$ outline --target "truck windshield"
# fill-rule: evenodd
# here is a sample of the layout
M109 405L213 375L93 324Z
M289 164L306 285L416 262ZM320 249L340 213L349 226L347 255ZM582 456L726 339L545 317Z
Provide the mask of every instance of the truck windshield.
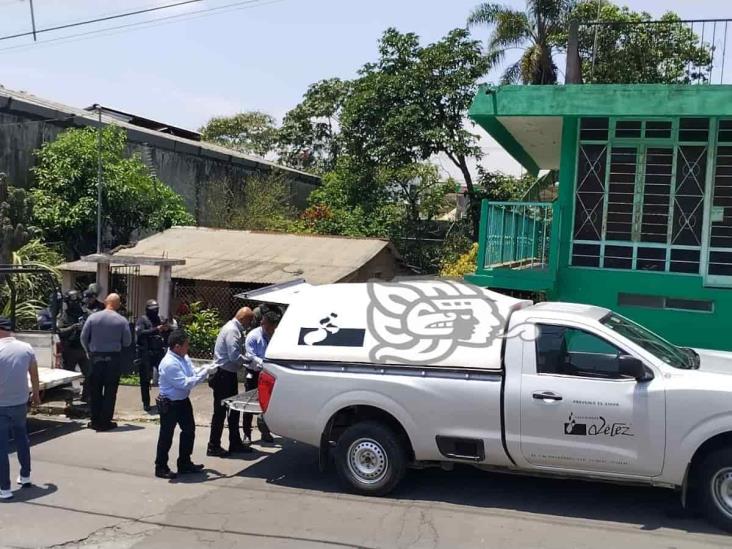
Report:
M683 369L692 369L696 366L694 354L685 352L685 350L674 345L647 329L615 313L610 313L600 321L604 325L640 346L673 367Z

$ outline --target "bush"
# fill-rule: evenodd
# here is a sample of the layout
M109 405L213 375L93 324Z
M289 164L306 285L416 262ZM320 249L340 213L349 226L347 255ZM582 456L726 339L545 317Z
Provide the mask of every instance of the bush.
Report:
M463 277L465 274L474 273L476 269L478 248L478 243L473 243L469 251L462 255L452 262L444 263L440 272L440 275L444 277Z
M53 248L35 238L12 253L12 265L20 267L29 264L38 265L47 268L48 274L21 274L10 277L9 281L4 284L0 277L0 315L11 317L10 282L14 285L16 292L16 329L21 330L31 330L38 329L37 320L37 313L48 306L56 285L60 285L61 279L61 273L54 267L63 261L63 256Z
M194 358L209 359L213 357L213 351L218 333L222 325L217 310L203 308L201 302L195 302L190 305L190 312L181 318L181 327L185 330L189 337L190 343L189 355Z

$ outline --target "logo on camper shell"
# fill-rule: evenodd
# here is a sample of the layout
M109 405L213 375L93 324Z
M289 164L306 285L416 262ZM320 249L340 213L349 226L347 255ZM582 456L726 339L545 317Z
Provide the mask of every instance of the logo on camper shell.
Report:
M298 345L319 346L363 347L365 334L365 329L349 328L341 328L336 324L338 316L337 313L331 313L326 317L321 319L317 328L301 328L299 334Z

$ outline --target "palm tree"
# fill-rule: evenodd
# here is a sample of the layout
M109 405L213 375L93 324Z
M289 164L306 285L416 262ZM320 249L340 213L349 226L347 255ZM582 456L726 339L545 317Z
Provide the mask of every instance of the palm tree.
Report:
M468 26L484 25L491 26L492 30L488 43L488 56L496 62L504 58L508 49L525 48L521 58L507 68L502 75L501 82L505 84L522 82L524 84L557 84L557 69L552 56L555 37L566 33L567 16L575 2L571 0L527 0L527 11L518 11L502 5L488 2L481 3L473 10L468 19Z

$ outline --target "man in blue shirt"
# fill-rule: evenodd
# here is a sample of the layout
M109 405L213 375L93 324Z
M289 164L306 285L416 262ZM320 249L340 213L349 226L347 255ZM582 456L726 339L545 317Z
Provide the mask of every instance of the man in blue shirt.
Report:
M257 388L259 375L263 367L263 363L267 347L280 319L278 311L270 310L263 314L260 326L252 330L247 336L245 342L246 375L245 382L245 390L249 391ZM261 435L261 441L269 443L275 442L262 416L257 417L257 426ZM252 421L253 415L246 412L243 416L243 430L246 441L251 442Z
M176 476L168 467L168 455L173 441L175 426L179 425L181 430L177 466L178 474L194 473L202 471L203 465L195 465L191 460L195 437L195 424L192 406L189 396L194 386L205 380L216 367L212 366L195 370L188 355L189 341L187 334L182 330L176 330L169 335L169 350L159 364L159 396L157 401L160 418L160 427L155 464L155 475L160 478L172 479Z

